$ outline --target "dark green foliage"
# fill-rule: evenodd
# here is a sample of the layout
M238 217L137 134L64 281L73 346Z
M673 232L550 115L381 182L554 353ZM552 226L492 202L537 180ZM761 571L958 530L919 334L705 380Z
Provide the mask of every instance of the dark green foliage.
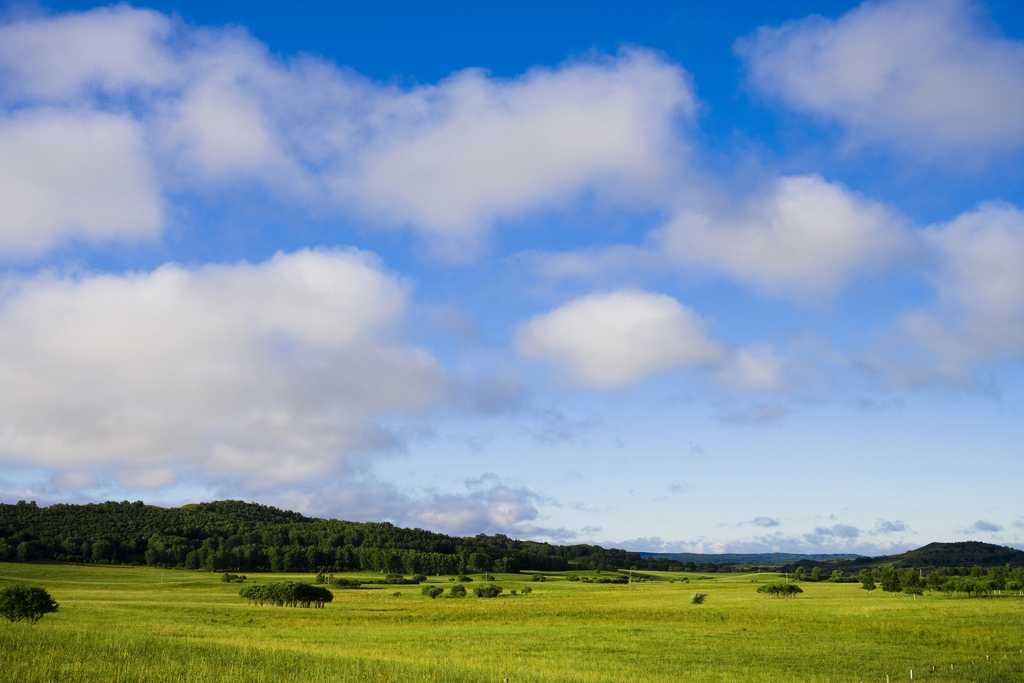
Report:
M478 586L473 590L477 597L486 598L496 598L502 593L503 589L502 587L492 584L486 584L488 585Z
M434 585L434 586L426 585L421 588L421 594L434 599L441 595L445 591L442 587Z
M862 569L858 576L858 579L861 584L863 589L871 591L876 589L876 580L875 573L870 569Z
M237 582L241 583L245 581L246 577L233 574L226 573L222 575L221 580L226 583Z
M894 595L901 590L899 573L893 564L888 564L881 570L880 579L882 590Z
M757 592L770 595L772 597L791 597L804 591L796 584L780 582L774 582L758 587Z
M237 501L221 501L165 509L130 501L83 505L56 504L45 508L23 501L16 505L0 504L0 561L51 560L73 562L132 564L219 572L262 571L325 573L349 571L374 571L407 575L461 574L468 570L499 572L589 570L613 571L629 566L653 570L680 570L684 565L668 558L644 558L638 553L583 544L567 546L515 540L501 534L459 538L417 529L400 529L388 523L360 523L312 518L271 507Z
M357 579L351 579L339 577L336 577L332 580L331 585L342 589L351 589L358 588L364 583Z
M459 575L456 579L457 581L462 582L471 582L474 580L470 577L465 575Z
M531 579L531 581L536 582L542 582L546 581L546 577L544 575L538 574L534 574Z
M57 611L59 606L51 597L45 589L38 587L31 587L19 584L13 584L0 589L0 614L10 621L15 622L25 620L34 625L43 615Z
M810 580L816 582L821 580L822 570L818 567L813 567L810 577Z
M333 601L333 595L329 589L297 582L279 582L270 584L259 585L253 584L243 587L239 592L240 597L246 598L249 604L255 603L261 605L267 604L277 606L323 608L325 604Z
M532 593L532 587L528 586L522 589L522 594L524 595L528 595Z
M449 590L449 596L453 598L461 598L466 596L467 592L465 586L457 584L452 586Z
M692 594L690 598L691 604L703 604L707 597L707 593L698 592Z
M421 583L427 580L427 576L423 574L417 574L413 576L412 577L412 581L419 583Z

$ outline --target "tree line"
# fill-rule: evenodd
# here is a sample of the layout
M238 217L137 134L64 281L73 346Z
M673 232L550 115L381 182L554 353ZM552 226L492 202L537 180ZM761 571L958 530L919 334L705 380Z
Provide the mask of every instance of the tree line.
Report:
M166 509L129 501L81 505L57 504L41 508L34 502L19 501L16 505L0 504L0 561L50 560L80 563L121 564L217 571L338 572L363 570L403 574L464 574L468 572L514 573L521 570L562 571L573 569L613 571L622 568L683 572L685 564L666 558L645 559L638 553L586 544L559 545L514 539L502 534L455 537L424 530L397 527L387 522L354 522L306 517L298 513L241 501L220 501Z
M934 571L925 576L920 570L911 568L899 568L892 564L878 569L863 569L857 577L865 590L874 590L880 586L883 591L894 594L901 592L914 595L921 595L926 590L970 597L991 596L1006 589L1024 594L1024 567L1011 567L1008 563L1004 566L985 569L979 566L971 568L945 568Z

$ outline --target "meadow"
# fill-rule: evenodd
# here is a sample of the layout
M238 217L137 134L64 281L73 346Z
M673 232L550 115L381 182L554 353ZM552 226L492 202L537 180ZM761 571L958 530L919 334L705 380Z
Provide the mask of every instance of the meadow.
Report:
M858 584L801 583L804 593L794 598L771 598L754 591L778 575L729 573L713 575L643 572L653 579L628 585L569 582L563 574L548 574L546 582L531 582L529 574L496 576L505 593L498 599L423 597L420 586L386 586L334 591L334 601L321 610L248 605L238 596L239 584L223 583L218 573L133 567L0 563L0 586L12 580L45 587L61 607L35 625L0 623L0 680L28 683L47 681L302 682L352 681L527 682L735 681L754 682L911 680L950 681L1024 681L1024 598L1008 591L1001 596L971 599L930 593L919 597L863 591ZM314 580L310 574L249 574L249 581ZM690 604L690 596L697 591L709 594L704 605ZM428 582L450 589L449 577L431 577Z

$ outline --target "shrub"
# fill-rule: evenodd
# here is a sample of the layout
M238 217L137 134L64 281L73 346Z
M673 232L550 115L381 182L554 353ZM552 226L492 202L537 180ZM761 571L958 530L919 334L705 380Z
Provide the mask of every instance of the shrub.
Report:
M470 577L465 575L459 575L456 579L457 581L464 582L471 582L474 580Z
M496 598L502 593L503 589L502 587L492 584L477 587L473 590L477 597L484 598Z
M527 586L522 589L522 593L525 595L528 595L532 593L532 587Z
M510 595L517 595L517 590L513 589L511 590L510 591Z
M412 577L412 580L418 583L421 583L427 580L427 579L426 575L422 574L417 574Z
M691 595L690 600L691 604L703 604L707 597L707 593L697 592Z
M566 576L566 580L569 581L573 582L577 582L581 581L579 576L574 574L571 574Z
M421 593L426 596L432 599L436 598L443 593L443 588L436 586L426 585L421 588Z
M17 622L25 619L31 624L38 622L45 614L57 611L59 606L43 588L16 584L0 589L0 614L12 622Z
M466 596L467 592L465 586L457 584L450 588L449 593L449 597L456 598L462 598Z
M237 576L239 575L224 573L221 578L222 582L230 583L233 582L243 582L247 578L244 576Z
M546 576L539 574L534 574L531 579L531 581L536 582L545 582L546 580Z

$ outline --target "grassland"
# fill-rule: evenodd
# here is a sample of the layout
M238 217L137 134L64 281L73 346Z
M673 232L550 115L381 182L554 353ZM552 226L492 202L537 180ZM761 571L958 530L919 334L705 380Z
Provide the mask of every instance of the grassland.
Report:
M626 586L569 582L554 574L544 583L529 582L529 576L499 575L497 583L507 590L501 598L428 599L416 585L335 591L335 601L322 610L249 606L237 596L239 585L221 583L219 574L142 568L0 563L0 584L14 580L45 587L62 607L35 625L0 623L0 680L30 683L39 681L310 682L364 681L513 682L749 681L754 682L908 680L912 668L918 681L1024 681L1024 597L1012 595L972 600L931 594L917 598L861 590L858 584L804 583L804 594L792 599L774 599L754 593L758 583L776 578L765 574L655 575L656 580ZM312 580L311 575L249 575L257 581ZM705 605L691 605L688 598L696 590L710 594ZM530 585L533 595L507 595ZM429 579L448 589L446 576Z

